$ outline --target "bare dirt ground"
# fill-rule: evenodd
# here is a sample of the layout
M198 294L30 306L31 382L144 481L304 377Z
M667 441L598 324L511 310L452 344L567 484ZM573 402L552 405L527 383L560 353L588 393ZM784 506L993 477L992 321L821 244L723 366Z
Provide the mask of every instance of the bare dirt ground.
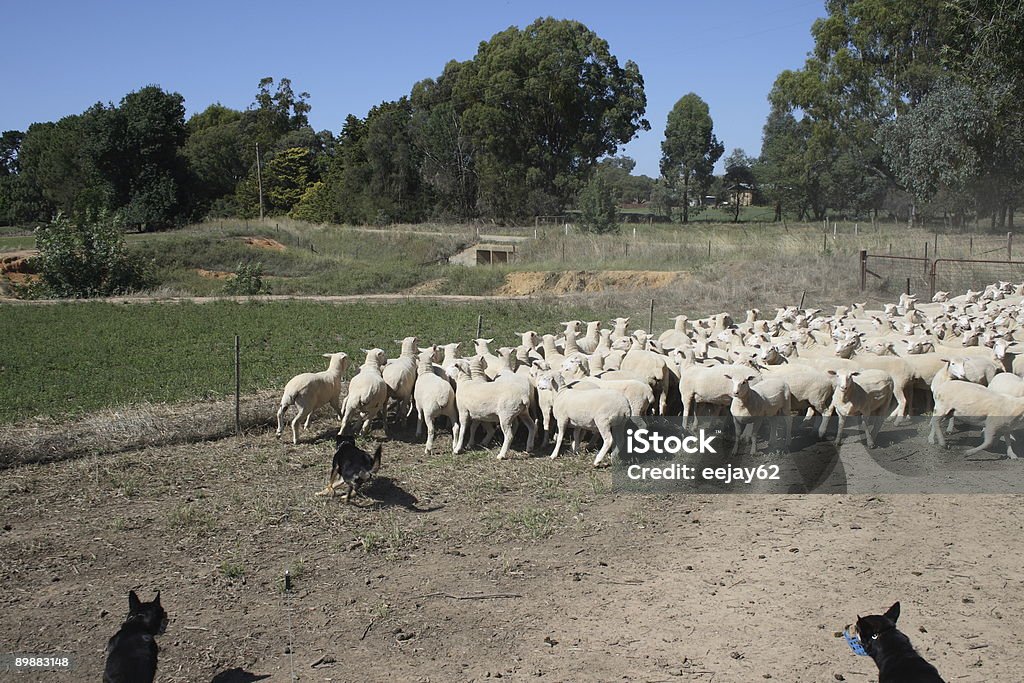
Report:
M410 433L385 444L383 472L351 505L312 496L326 476L335 422L322 415L296 447L260 427L243 436L0 470L0 636L6 652L72 653L78 666L72 674L21 675L17 680L98 680L105 644L123 619L129 588L148 598L159 588L171 621L161 638L159 681L485 681L875 681L872 661L854 655L836 633L857 616L902 601L902 628L949 681L1018 681L1024 628L1024 539L1016 496L645 495L612 491L609 471L593 471L584 455L550 459L518 452L502 463L484 449L453 457L443 436L430 458ZM293 576L293 591L281 590L285 569Z
M513 296L544 294L562 294L602 292L608 290L654 290L671 285L688 274L677 272L655 271L624 271L606 270L604 271L556 271L518 272L509 273L506 277L506 283L500 288L498 293Z

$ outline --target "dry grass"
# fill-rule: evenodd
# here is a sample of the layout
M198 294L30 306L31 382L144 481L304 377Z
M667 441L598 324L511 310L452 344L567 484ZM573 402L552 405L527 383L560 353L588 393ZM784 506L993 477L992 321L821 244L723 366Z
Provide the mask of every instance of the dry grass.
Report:
M148 403L114 409L101 410L76 419L41 418L5 426L0 432L0 470L30 463L42 463L76 458L92 454L110 454L137 450L147 447L190 443L217 439L234 434L234 403L233 399L174 404ZM243 397L240 406L241 426L243 430L272 424L276 408L277 390L267 390Z

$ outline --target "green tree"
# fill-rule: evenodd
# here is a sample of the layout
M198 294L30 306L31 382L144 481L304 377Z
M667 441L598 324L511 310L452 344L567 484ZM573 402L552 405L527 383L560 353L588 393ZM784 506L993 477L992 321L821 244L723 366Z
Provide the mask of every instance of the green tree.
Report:
M713 134L713 123L707 104L696 94L690 93L679 99L669 113L662 147L661 170L662 175L670 185L682 182L683 224L689 221L690 188L702 194L712 176L714 165L724 152L724 147Z
M243 113L215 104L189 118L186 125L188 137L182 151L191 172L191 193L194 199L196 214L203 215L219 206L223 209L236 210L233 196L238 185L247 175L254 158L254 150L248 150L242 126ZM226 207L225 198L232 198Z
M59 214L52 222L38 228L35 233L39 254L34 261L42 280L37 293L60 298L82 298L127 293L151 286L154 282L147 264L127 249L120 220L104 213L92 218L73 220Z
M577 206L580 212L580 226L584 231L598 233L619 232L618 216L613 186L606 180L605 173L598 170L580 192L578 199Z
M633 61L621 67L604 40L576 20L538 19L525 29L509 28L481 44L473 60L459 68L452 99L465 109L461 119L473 143L480 212L501 220L539 213L557 213L574 197L597 159L629 141L641 129L650 129L643 116L646 105L642 76Z
M724 179L731 196L731 201L733 205L733 222L738 222L742 203L743 192L753 193L755 188L754 166L757 161L745 153L743 149L736 147L725 160L725 174Z
M808 169L805 162L808 142L808 126L796 120L791 112L772 109L763 129L761 155L755 167L759 185L774 205L776 222L782 220L784 209L795 213L799 218L803 218L808 192Z

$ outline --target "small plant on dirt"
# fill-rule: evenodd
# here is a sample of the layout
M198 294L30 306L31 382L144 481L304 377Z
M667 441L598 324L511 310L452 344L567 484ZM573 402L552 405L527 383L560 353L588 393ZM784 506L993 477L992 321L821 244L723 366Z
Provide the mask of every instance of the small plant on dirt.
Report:
M240 262L236 267L234 276L226 281L224 289L226 294L248 296L266 294L271 294L271 289L263 280L263 263L258 262Z
M244 567L241 564L225 561L221 563L220 568L221 573L227 578L233 580L238 579L243 577L245 573Z
M212 519L209 514L193 505L186 504L175 509L169 514L168 522L171 527L183 530L192 531L196 533L203 533L212 529Z

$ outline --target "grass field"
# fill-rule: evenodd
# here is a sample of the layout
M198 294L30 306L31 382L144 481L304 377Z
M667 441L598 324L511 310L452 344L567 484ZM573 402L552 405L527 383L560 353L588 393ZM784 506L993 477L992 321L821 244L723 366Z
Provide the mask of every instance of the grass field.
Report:
M392 357L400 350L395 340L414 334L426 343L467 342L476 336L477 316L483 314L483 335L495 338L495 346L519 343L513 333L527 329L550 330L564 319L565 310L547 302L486 302L466 304L417 301L336 305L311 302L168 304L117 305L97 302L46 306L1 306L0 315L0 422L11 422L37 416L70 415L137 402L167 402L227 395L234 392L234 334L240 335L243 393L271 387L280 388L294 374L326 368L322 352L346 351L355 360L350 376L362 359L359 349L381 347ZM594 311L579 306L572 312L589 318Z

